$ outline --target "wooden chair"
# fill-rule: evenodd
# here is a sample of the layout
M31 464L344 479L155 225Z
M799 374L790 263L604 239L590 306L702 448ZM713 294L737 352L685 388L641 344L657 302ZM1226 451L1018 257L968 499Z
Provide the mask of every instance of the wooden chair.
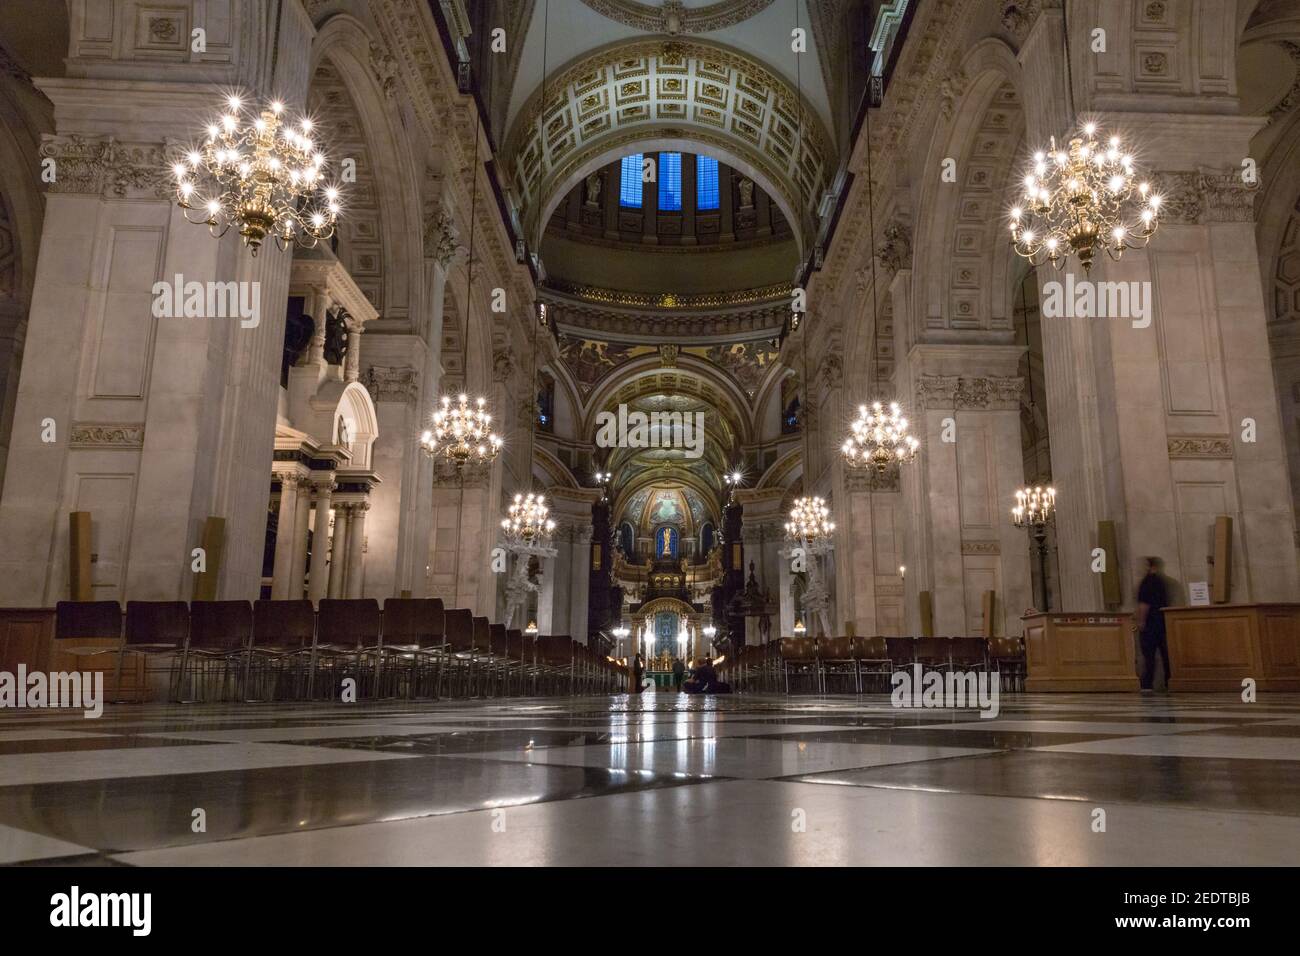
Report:
M221 683L218 699L227 700L227 686L229 682L231 697L238 699L244 692L239 680L247 671L242 665L249 654L253 628L253 611L250 601L193 601L190 606L190 626L188 654L182 676L182 695L184 680L194 668L200 672L202 686L206 686L209 679L208 670L220 664ZM191 678L191 689L195 681Z
M189 608L184 601L127 601L124 641L119 649L114 681L115 692L120 700L121 676L126 653L133 653L145 658L146 677L148 672L148 657L155 655L163 655L172 658L168 682L168 700L179 700L181 678L186 666L186 647L189 635Z
M416 698L426 688L430 688L432 697L440 698L442 681L445 676L449 646L445 638L445 613L441 599L413 599L391 598L384 602L382 614L382 655L384 659L384 672L391 683L396 696L402 696L403 671L410 673L406 681L407 697Z
M316 674L321 662L329 663L331 671L342 671L349 661L354 665L358 698L363 695L366 684L363 663L368 656L374 660L374 673L370 696L377 698L382 677L381 615L378 600L371 599L322 599L319 603L317 619L317 633L308 685L308 698L313 699Z
M883 683L883 690L887 692L890 688L890 678L894 669L894 665L890 657L888 639L880 636L872 637L855 637L853 651L862 684L874 688Z
M253 606L253 634L249 653L246 659L243 686L246 699L274 700L285 682L287 668L290 672L292 688L296 697L305 683L306 670L312 658L316 624L316 614L311 600L257 600ZM273 667L274 671L267 695L261 698L249 696L255 670L258 683L262 683L264 673Z

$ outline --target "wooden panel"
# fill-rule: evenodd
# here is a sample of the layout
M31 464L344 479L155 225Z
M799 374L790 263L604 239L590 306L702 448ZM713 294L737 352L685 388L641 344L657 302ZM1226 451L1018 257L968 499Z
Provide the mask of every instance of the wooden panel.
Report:
M1060 613L1031 615L1024 620L1027 668L1026 689L1032 691L1115 691L1137 689L1130 613L1102 614Z
M26 664L29 670L44 670L54 631L54 612L49 609L21 609L5 608L0 610L0 670L15 673L19 664Z
M1253 679L1260 690L1300 690L1300 604L1255 605L1239 604L1169 608L1165 613L1173 677L1169 685L1172 691L1241 691L1243 679Z

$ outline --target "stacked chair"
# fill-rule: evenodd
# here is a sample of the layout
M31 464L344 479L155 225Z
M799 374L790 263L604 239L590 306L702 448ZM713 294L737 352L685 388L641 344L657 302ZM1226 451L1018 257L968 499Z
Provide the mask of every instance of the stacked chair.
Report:
M59 650L80 656L113 655L119 699L125 660L144 657L147 678L152 659L167 658L169 700L339 700L346 681L354 681L356 699L615 693L623 689L625 670L568 635L532 637L461 609L446 609L439 599L388 599L382 607L376 599L322 600L316 608L310 600L127 602L125 613L118 602L60 602L56 609L55 642Z

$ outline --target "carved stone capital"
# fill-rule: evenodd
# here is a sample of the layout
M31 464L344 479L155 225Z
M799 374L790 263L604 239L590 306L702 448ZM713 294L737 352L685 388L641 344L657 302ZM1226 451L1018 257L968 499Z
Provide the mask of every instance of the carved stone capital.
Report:
M898 466L894 465L881 472L873 467L850 468L845 470L844 477L845 490L852 492L899 492L901 488L901 473Z
M917 409L949 409L1000 410L1019 409L1020 397L1024 387L1024 380L1017 376L955 376L921 375L917 383Z
M397 367L371 366L365 374L363 382L375 403L391 402L411 404L417 402L419 390L419 372L412 367L406 366Z
M507 347L496 349L493 354L493 375L494 381L500 383L509 381L513 376L518 366L516 357L512 349Z
M1255 218L1255 200L1259 189L1242 181L1240 169L1165 172L1159 175L1164 203L1162 207L1160 221L1166 223L1199 224L1214 222L1253 222Z
M55 136L46 134L39 152L43 159L52 159L54 179L49 185L49 192L87 194L118 198L169 198L174 194L165 172L166 152L162 143L133 144L121 143L110 137Z

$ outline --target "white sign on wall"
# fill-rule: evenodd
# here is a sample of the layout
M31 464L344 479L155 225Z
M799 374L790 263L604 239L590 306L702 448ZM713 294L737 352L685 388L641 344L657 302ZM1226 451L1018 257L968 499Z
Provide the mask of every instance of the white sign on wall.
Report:
M1189 604L1192 606L1208 606L1211 602L1209 586L1208 582L1190 582L1188 586L1189 598Z

